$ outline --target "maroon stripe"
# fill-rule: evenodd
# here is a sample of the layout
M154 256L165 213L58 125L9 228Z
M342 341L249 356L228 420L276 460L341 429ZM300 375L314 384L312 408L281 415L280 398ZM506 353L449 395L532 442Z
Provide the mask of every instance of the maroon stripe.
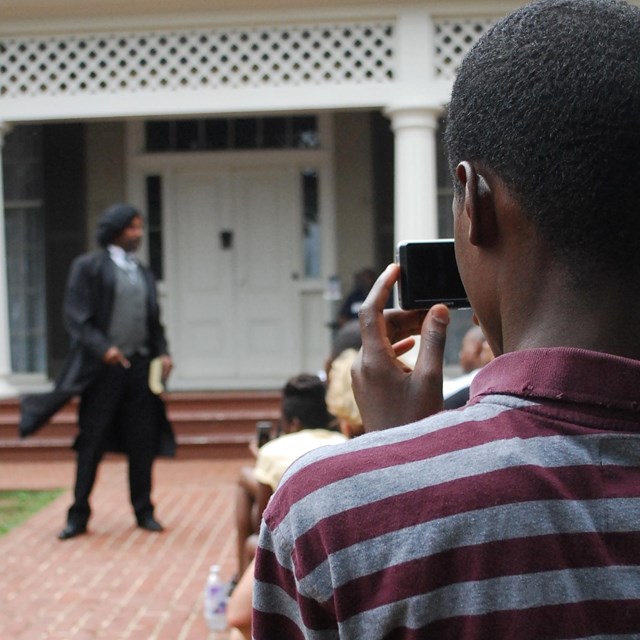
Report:
M335 627L335 617L324 607L314 600L304 597L297 592L294 576L292 572L281 566L273 553L263 548L259 548L256 555L255 578L260 582L278 586L290 596L293 600L297 600L305 625L311 629L320 630Z
M282 615L261 612L254 609L252 616L252 636L254 640L271 640L275 639L298 640L305 640L305 635L290 619Z
M256 580L265 583L272 584L276 584L288 594L291 598L295 599L297 594L295 579L293 573L281 565L274 554L270 551L261 547L257 550L254 574Z
M328 555L363 541L364 531L367 538L372 538L437 519L487 508L533 501L556 500L589 500L603 497L602 467L565 467L550 469L528 466L505 469L452 481L391 497L341 512L318 521L314 527L298 537L294 544L305 561L301 575L309 573ZM628 481L624 486L619 482L617 489L621 497L623 487L627 496L640 497L640 483Z
M640 531L634 533L553 535L505 540L458 548L389 567L381 571L350 581L334 590L338 620L345 620L356 614L398 601L432 592L446 586L464 582L558 570L603 567L614 565L636 566L640 560Z
M588 601L581 603L547 606L521 610L496 612L478 616L467 616L440 620L421 629L412 629L400 628L385 636L383 640L420 640L426 637L432 637L441 640L495 640L499 638L516 638L520 640L533 640L561 638L579 638L597 635L630 634L640 634L640 600L623 600L621 601Z

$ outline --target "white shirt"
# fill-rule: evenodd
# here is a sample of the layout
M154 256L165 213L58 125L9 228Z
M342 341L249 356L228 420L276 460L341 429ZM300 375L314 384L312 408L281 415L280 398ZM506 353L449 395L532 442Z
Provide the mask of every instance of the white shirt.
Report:
M126 272L131 280L135 282L137 272L138 264L133 255L126 252L122 247L112 244L107 247L111 258L115 264Z

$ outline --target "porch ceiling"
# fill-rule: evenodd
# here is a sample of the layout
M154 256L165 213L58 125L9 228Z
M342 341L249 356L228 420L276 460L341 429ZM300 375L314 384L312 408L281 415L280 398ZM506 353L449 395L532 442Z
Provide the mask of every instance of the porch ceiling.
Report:
M300 8L305 9L318 7L318 0L169 0L160 3L156 0L92 0L88 2L84 0L3 0L0 4L0 21L13 21L96 17L120 15L119 16L166 13L185 13L207 11L283 10ZM388 0L323 0L322 6L346 6L388 4Z

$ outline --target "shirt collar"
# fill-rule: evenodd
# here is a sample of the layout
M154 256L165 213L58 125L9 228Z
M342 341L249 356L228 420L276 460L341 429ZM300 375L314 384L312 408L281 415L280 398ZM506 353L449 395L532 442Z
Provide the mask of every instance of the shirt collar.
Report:
M577 348L560 347L517 351L500 356L485 366L474 379L471 385L471 397L493 394L507 394L532 399L540 399L587 404L640 413L640 361Z
M107 246L107 249L113 262L117 265L121 267L125 267L127 256L132 254L127 254L123 248L116 245L111 244Z

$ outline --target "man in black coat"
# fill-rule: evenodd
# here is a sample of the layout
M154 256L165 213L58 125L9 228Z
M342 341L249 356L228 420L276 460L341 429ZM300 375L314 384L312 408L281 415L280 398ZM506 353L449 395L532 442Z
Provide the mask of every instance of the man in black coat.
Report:
M78 422L80 431L74 446L78 454L73 505L69 508L67 524L57 537L67 539L85 532L90 514L89 497L95 481L98 465L106 451L123 451L128 455L130 496L138 526L153 532L163 531L163 526L154 518L154 508L150 498L153 460L157 454L171 455L175 454L175 440L161 400L149 389L149 366L153 358L160 357L163 380L169 375L172 365L160 317L155 280L150 270L137 262L131 255L139 247L143 234L142 216L131 205L119 204L106 209L99 223L96 237L103 250L78 256L72 264L65 294L64 307L65 326L71 337L71 353L52 393L24 397L21 401L21 435L26 436L38 429L72 396L80 395Z

